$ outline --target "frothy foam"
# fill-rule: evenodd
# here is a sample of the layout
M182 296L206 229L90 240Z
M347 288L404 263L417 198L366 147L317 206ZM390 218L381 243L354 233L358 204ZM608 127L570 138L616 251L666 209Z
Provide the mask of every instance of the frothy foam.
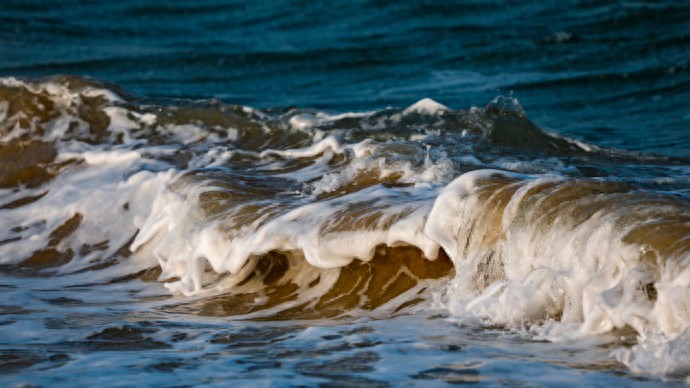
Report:
M0 208L6 227L0 234L1 264L67 273L117 266L125 261L141 270L157 261L169 291L197 298L217 297L229 292L245 303L238 311L276 316L339 308L337 314L379 310L389 313L431 298L459 319L477 319L507 327L533 330L536 337L557 341L633 328L640 338L634 348L617 351L617 358L636 372L687 377L690 357L686 352L690 322L690 206L680 186L688 172L664 161L585 146L542 130L527 120L515 99L495 100L486 110L454 111L427 98L403 110L335 115L289 111L270 115L253 109L223 106L141 107L98 85L57 81L37 83L2 78L0 92L23 95L20 106L9 100L0 102L0 156L22 154L26 158L0 170L3 199ZM650 170L672 174L675 179L658 183L651 177L613 175L643 163ZM643 188L627 183L633 181L665 186ZM524 137L533 140L526 149L515 149ZM134 252L126 260L122 249ZM443 266L450 259L454 272Z

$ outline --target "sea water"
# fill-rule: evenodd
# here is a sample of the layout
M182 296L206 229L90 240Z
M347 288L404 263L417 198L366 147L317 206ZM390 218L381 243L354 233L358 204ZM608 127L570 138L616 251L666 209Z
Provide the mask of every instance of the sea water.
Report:
M60 8L50 2L8 2L2 10L0 77L0 380L10 385L325 385L372 386L465 383L539 385L684 384L690 375L690 200L688 42L690 7L670 2L569 3L524 5L507 2L403 3L171 2L78 3Z

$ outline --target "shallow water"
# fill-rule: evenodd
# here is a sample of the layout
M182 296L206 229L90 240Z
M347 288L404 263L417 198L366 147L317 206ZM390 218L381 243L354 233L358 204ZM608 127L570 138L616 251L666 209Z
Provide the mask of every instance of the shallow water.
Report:
M686 383L690 372L690 160L688 156L688 7L667 3L572 3L566 6L458 3L453 5L352 3L353 10L309 2L284 13L281 2L239 3L209 1L147 5L137 2L79 4L58 9L39 2L10 2L2 10L0 80L0 382L11 384L56 385L420 385L456 383L551 385L671 385Z

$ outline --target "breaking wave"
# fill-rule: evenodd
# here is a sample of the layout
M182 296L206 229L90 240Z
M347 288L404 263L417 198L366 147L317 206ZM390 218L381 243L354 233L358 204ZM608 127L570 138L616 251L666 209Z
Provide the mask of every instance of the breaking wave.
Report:
M688 160L602 148L546 131L531 122L514 97L499 97L484 107L456 111L426 98L405 109L339 114L297 109L258 110L211 101L149 102L113 87L77 77L58 77L40 81L0 78L0 210L4 227L0 233L0 264L17 275L54 276L95 270L112 278L143 276L158 278L177 298L165 308L176 312L250 319L312 319L402 314L432 305L446 309L456 319L478 319L490 324L532 331L536 337L554 341L632 329L639 339L632 347L617 349L617 358L635 371L678 377L690 375L690 212Z

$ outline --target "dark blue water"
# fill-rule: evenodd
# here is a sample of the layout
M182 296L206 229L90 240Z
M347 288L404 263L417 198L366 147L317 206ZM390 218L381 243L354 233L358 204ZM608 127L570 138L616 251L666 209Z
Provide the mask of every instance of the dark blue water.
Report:
M511 93L519 99L529 116L542 127L607 146L685 156L690 152L690 68L690 3L679 1L571 1L549 2L478 1L407 1L392 4L384 1L323 2L319 1L64 1L58 5L52 1L6 0L0 8L0 75L30 77L73 74L112 82L139 95L157 98L220 99L227 102L261 108L293 106L322 109L337 112L407 106L425 96L457 109L484 105L497 95Z

